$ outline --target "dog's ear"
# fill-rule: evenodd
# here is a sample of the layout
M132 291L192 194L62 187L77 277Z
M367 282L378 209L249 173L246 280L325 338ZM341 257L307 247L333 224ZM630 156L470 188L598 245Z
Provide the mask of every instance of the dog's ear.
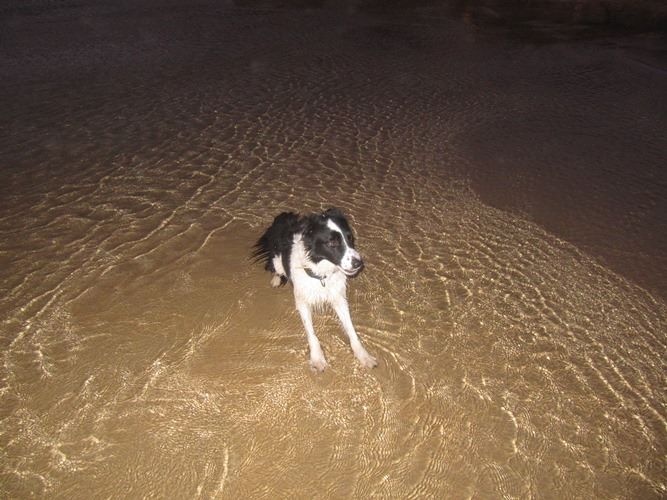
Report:
M340 209L333 207L326 209L322 214L323 217L340 218L344 218L344 215Z

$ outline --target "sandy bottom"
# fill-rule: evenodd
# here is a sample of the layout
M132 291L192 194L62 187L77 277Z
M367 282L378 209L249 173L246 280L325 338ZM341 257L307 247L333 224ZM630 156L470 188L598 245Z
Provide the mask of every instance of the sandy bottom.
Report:
M533 45L434 14L388 17L317 10L282 11L201 5L190 7L69 5L61 2L37 9L0 12L0 152L0 345L0 496L64 498L368 498L664 498L667 494L666 337L666 191L667 70L658 60L664 41L653 36ZM308 370L305 337L288 288L271 289L268 274L248 261L249 248L276 214L283 210L312 211L334 205L345 209L353 222L368 269L349 284L352 316L365 345L381 364L372 371L358 366L333 315L320 315L314 322L331 367L321 376Z

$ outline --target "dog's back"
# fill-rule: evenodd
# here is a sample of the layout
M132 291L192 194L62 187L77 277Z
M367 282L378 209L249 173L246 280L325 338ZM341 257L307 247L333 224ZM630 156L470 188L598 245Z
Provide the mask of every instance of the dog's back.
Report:
M275 217L272 224L258 240L253 248L252 257L255 261L264 262L264 266L266 270L275 273L281 274L280 284L284 285L290 277L290 258L293 242L294 234L300 231L300 217L296 214L292 212L284 212ZM283 273L279 273L274 264L274 258L279 255L282 261Z

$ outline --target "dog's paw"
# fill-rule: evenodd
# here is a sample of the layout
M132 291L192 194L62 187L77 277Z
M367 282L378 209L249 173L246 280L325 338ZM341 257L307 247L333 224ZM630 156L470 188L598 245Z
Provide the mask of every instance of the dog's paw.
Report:
M275 288L281 286L282 282L281 276L277 274L273 274L273 275L270 282L271 286Z
M377 366L378 362L375 357L374 357L367 352L366 351L356 354L357 360L366 368L373 368Z
M323 372L327 367L328 365L325 358L323 357L318 357L314 358L311 358L309 362L311 369L319 373Z

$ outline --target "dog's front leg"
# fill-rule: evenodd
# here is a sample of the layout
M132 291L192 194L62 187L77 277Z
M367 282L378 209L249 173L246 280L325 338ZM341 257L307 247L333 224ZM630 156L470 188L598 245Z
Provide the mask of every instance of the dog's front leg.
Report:
M369 354L363 346L357 334L352 322L347 301L343 298L334 302L333 306L343 327L345 332L349 338L351 347L357 359L364 367L372 368L378 365L377 361L373 356Z
M297 304L297 308L300 314L304 327L306 331L310 354L310 366L316 371L321 372L325 370L327 366L327 363L322 350L318 339L315 334L312 321L312 316L310 308L307 304L300 303L302 304Z

